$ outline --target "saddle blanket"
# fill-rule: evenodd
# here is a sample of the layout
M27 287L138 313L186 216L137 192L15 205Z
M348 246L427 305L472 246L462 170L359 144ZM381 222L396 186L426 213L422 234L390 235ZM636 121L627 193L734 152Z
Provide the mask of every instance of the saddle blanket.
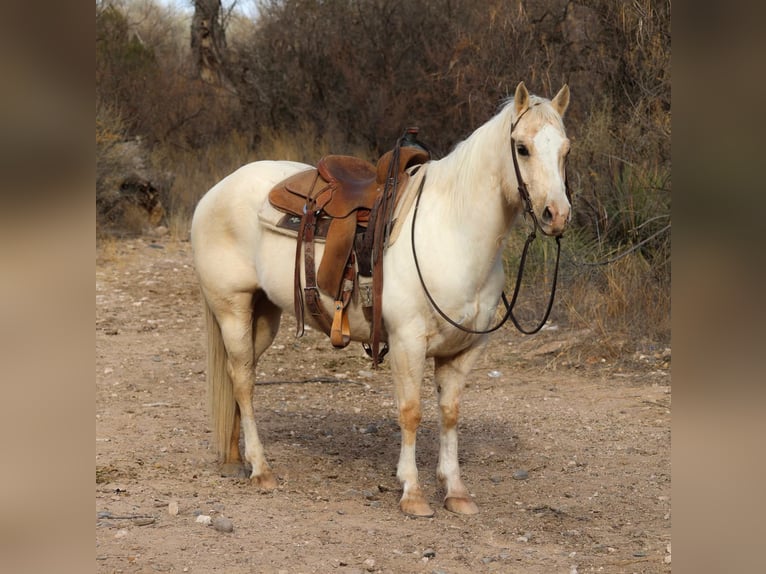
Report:
M301 220L300 216L287 214L274 208L267 200L258 213L258 217L261 223L267 228L277 233L291 237L296 238L300 229ZM315 232L315 241L321 243L325 242L331 218L322 218L318 219Z

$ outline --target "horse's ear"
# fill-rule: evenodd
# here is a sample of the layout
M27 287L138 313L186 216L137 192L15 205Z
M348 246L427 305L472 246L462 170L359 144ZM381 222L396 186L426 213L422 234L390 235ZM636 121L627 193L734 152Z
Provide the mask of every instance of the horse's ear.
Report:
M564 116L565 112L568 107L570 99L570 93L568 85L565 83L558 93L551 102L551 103L554 108L559 114L562 118Z
M514 104L517 117L526 110L529 106L529 94L523 81L518 84L515 93L514 100Z

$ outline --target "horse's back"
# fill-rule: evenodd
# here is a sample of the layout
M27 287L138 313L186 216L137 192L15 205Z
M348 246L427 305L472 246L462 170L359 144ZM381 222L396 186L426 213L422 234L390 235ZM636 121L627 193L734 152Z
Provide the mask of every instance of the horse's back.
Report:
M191 227L191 239L195 266L203 288L212 286L213 281L218 287L228 290L241 290L250 289L256 280L255 271L251 268L253 255L249 251L259 240L258 212L267 199L268 193L274 185L293 174L312 167L306 164L289 161L265 161L251 162L238 169L217 183L200 199L195 210Z
M211 188L200 200L196 207L192 224L192 233L198 227L216 224L216 219L229 216L248 208L257 208L262 204L271 188L278 182L295 173L313 167L303 163L288 161L274 161L264 160L246 164L224 178Z

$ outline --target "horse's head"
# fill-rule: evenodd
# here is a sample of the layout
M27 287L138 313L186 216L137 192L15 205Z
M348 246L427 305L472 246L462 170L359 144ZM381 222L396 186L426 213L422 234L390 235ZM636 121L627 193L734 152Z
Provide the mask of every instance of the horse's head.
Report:
M571 207L566 188L566 159L571 145L566 135L562 119L569 103L569 88L565 84L552 101L530 95L523 82L517 86L513 103L513 127L511 131L511 144L515 150L514 173L520 175L526 185L536 219L544 233L557 236L562 234L571 217Z

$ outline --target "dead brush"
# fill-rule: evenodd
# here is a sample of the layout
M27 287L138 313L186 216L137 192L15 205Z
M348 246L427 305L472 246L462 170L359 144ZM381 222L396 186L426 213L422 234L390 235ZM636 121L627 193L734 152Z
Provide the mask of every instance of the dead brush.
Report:
M670 293L668 288L656 279L656 271L640 253L632 253L614 262L601 266L577 266L577 272L570 274L561 291L560 305L567 322L573 330L585 328L593 333L592 340L580 340L576 346L608 358L616 358L625 354L626 347L636 348L642 340L668 341L670 336Z

